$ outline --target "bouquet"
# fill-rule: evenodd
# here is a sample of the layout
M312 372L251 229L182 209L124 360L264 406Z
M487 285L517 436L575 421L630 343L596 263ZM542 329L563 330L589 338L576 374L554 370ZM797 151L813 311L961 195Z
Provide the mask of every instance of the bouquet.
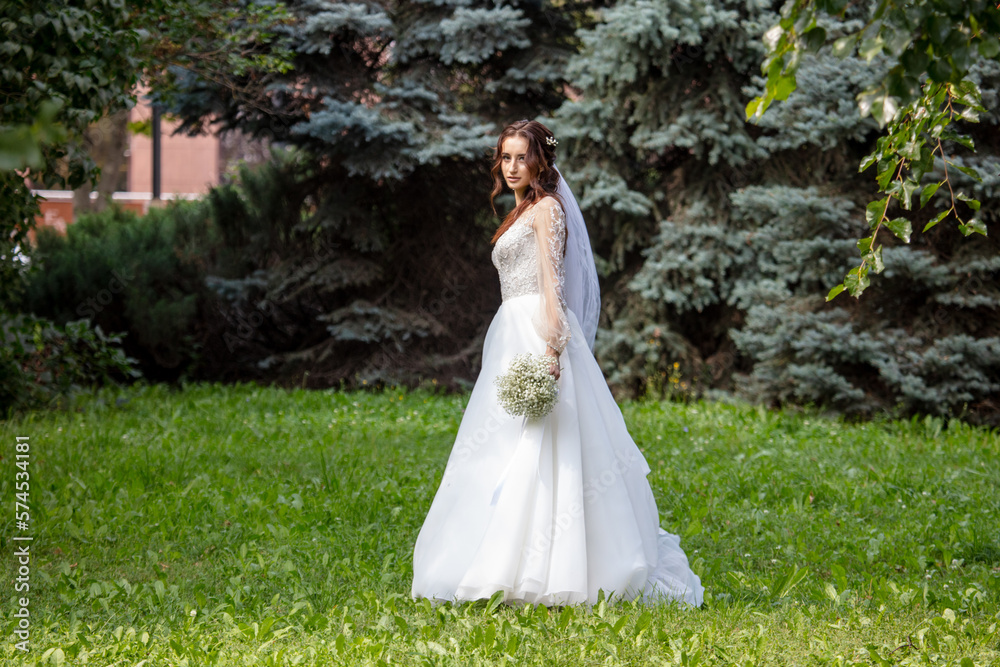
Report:
M506 373L500 375L493 381L498 389L498 402L511 416L525 416L532 419L544 417L554 408L558 397L558 385L556 379L549 371L552 364L557 362L553 357L542 354L521 353L514 357Z

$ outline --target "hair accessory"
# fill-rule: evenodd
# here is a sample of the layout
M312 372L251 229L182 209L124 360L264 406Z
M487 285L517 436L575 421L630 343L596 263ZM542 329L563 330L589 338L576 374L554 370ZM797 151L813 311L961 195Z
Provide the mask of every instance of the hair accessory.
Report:
M547 145L554 147L558 145L558 140L556 140L554 136L548 136L547 138L546 136L546 141Z

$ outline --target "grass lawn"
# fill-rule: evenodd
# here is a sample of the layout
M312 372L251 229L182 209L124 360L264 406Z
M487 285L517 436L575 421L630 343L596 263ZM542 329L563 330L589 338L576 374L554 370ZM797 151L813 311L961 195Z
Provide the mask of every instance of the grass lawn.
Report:
M932 419L855 425L810 414L779 413L746 406L636 402L622 406L627 424L648 461L663 527L682 536L682 544L707 589L702 609L602 602L592 607L512 607L487 601L434 607L410 600L412 546L444 469L467 397L415 392L347 393L194 385L178 392L147 385L81 397L74 412L33 413L0 425L3 565L2 664L131 665L606 665L1000 665L1000 435L963 424ZM29 437L29 527L20 531L15 522L16 437ZM29 596L29 652L16 649L19 597ZM29 593L14 592L19 566L14 551L30 543Z

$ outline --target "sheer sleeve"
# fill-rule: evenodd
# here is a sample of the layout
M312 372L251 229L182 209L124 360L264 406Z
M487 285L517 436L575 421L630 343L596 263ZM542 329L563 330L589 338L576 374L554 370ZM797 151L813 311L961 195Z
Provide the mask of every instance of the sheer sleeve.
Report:
M536 205L536 212L533 224L538 253L538 284L540 299L539 308L533 318L533 324L537 333L551 348L561 353L569 341L571 334L566 314L564 257L566 238L566 224L564 211L556 200L547 197Z

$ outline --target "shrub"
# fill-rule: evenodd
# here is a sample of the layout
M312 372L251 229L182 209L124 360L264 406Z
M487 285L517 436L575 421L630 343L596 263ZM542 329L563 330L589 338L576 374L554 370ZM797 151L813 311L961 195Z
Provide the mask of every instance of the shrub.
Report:
M85 317L107 330L128 332L127 351L138 358L143 368L163 376L163 369L171 369L175 375L189 367L197 357L198 346L193 335L201 299L207 294L203 279L215 240L208 207L202 202L176 202L163 209L152 209L144 217L116 208L81 216L63 236L49 230L40 230L25 297L26 310L61 324Z
M105 335L100 326L92 326L88 319L72 321L61 327L49 320L22 314L11 314L0 310L0 414L7 418L22 410L50 406L64 399L70 399L83 388L142 377L141 372L135 368L136 360L125 355L120 346L124 334Z

